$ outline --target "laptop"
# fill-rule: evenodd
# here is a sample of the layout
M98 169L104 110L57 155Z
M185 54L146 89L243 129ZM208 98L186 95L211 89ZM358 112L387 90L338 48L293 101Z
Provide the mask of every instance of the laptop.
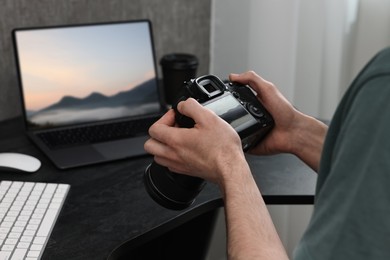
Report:
M23 115L27 134L31 139L59 169L64 169L138 156L147 154L143 146L148 137L148 129L167 109L160 94L156 66L151 24L148 20L131 21L36 28L21 28L13 30L13 38L17 68L22 96Z

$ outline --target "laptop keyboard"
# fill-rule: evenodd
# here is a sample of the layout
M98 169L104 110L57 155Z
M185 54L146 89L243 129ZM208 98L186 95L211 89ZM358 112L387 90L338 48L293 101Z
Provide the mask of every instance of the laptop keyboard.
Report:
M91 144L116 140L144 135L152 124L158 119L153 117L151 118L122 122L85 126L73 128L57 130L39 133L38 136L47 146L53 149L85 144Z
M68 192L70 185L65 184L29 182L9 181L0 181L0 259L40 259L42 255L46 245Z

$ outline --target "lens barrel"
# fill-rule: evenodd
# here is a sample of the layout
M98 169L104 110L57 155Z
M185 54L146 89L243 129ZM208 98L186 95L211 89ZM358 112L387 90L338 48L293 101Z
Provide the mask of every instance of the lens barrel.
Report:
M181 210L190 206L194 201L196 197L203 188L205 184L204 180L200 178L184 175L172 172L167 168L160 165L154 162L152 162L146 169L144 175L144 182L146 189L149 194L157 203L166 208L176 210Z

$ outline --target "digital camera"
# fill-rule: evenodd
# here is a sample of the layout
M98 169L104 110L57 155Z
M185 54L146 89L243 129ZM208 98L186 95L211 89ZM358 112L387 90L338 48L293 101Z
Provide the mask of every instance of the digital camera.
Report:
M175 119L179 127L191 128L195 125L192 119L181 114L177 110L177 104L185 100L190 97L196 99L199 103L213 111L233 127L240 137L244 151L248 150L262 140L265 136L274 126L274 121L271 115L264 107L257 98L255 92L247 86L232 82L225 83L217 77L213 75L206 75L191 80L188 82L184 82L183 91L178 99L173 106L176 113ZM167 168L160 165L153 161L145 170L144 180L146 189L152 198L161 205L167 208L178 210L183 209L191 205L205 184L205 180L198 178L172 172Z

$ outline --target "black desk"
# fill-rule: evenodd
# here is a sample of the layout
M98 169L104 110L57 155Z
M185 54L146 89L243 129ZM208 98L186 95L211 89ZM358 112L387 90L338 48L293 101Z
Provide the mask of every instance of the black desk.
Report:
M148 195L144 189L142 178L145 167L153 160L149 156L63 171L57 170L39 150L23 135L21 118L14 118L0 123L0 152L20 152L35 156L43 162L42 168L38 172L31 174L0 171L0 180L36 181L66 183L71 185L70 191L52 234L42 259L106 259L112 250L123 242L127 241L127 247L136 248L195 218L222 206L223 204L217 186L208 183L193 205L189 209L181 211L168 210L157 205ZM266 202L270 204L313 204L316 179L316 174L295 157L290 155L277 155L279 156L259 157L248 156L249 163Z

